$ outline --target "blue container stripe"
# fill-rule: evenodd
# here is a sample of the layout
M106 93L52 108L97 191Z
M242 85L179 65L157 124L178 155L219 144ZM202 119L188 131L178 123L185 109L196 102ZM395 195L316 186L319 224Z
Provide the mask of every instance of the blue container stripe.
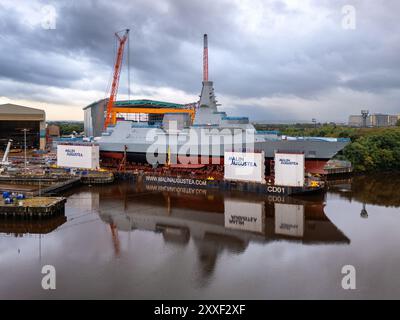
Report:
M279 135L280 133L280 131L272 130L262 130L255 132L258 134L268 134Z
M224 117L221 119L226 120L248 120L248 117Z

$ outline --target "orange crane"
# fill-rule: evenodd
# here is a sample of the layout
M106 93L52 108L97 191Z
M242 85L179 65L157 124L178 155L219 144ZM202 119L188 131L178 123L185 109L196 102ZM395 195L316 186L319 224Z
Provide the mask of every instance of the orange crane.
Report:
M118 235L118 229L114 223L110 223L110 226L112 237L114 247L114 251L117 257L118 256L120 255L120 243Z
M121 37L117 31L115 34L119 43L114 69L113 79L112 83L110 96L107 104L105 121L104 122L104 131L112 121L112 112L118 89L119 82L122 65L124 48L127 40L128 40L129 29L126 29L122 37Z

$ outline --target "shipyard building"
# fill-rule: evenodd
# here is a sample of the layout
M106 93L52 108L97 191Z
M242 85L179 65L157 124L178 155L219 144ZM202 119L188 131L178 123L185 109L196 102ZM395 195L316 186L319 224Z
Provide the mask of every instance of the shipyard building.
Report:
M26 140L27 148L36 149L44 149L46 144L46 132L45 113L43 110L12 104L2 104L0 107L0 146L3 150L8 143L9 139L13 140L12 144L13 148L24 148L25 140L25 133L26 135Z
M138 122L145 122L151 125L154 124L163 122L164 118L169 116L169 114L174 114L178 113L195 115L194 114L195 103L189 104L186 105L145 99L141 99L137 100L126 100L116 101L114 105L113 111L116 114L117 120L121 118L125 120L130 120ZM91 104L83 108L84 112L84 132L86 137L96 137L100 136L104 130L105 115L108 99L102 99Z

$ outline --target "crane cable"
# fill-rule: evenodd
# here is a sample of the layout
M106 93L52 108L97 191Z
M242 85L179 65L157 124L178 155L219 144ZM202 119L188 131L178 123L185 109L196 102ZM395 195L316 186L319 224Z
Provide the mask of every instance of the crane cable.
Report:
M130 34L128 34L128 48L127 61L128 63L127 62L128 74L128 99L130 102Z
M110 96L108 95L111 89L111 86L113 78L113 70L111 70L109 74L108 82L107 85L106 89L104 93L104 100L105 100ZM113 57L116 57L117 47L117 39L115 38L114 44ZM112 63L113 65L114 63L114 59L115 58L113 58Z

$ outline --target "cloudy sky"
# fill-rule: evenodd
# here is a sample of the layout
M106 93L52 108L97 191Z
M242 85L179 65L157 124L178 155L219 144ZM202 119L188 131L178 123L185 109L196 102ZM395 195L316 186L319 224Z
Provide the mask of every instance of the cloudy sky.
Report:
M249 115L251 119L268 121L295 120L345 121L350 113L358 114L363 107L375 112L400 113L400 24L398 20L400 0L271 0L260 1L222 0L139 0L123 1L91 0L70 1L0 0L0 103L15 103L46 109L48 119L83 120L82 107L94 101L105 97L113 66L115 46L114 31L130 28L131 97L153 99L182 103L195 102L201 89L202 71L202 34L209 33L209 46L210 80L214 81L217 97L222 109L232 115ZM119 99L127 98L127 69L124 65L120 82Z

